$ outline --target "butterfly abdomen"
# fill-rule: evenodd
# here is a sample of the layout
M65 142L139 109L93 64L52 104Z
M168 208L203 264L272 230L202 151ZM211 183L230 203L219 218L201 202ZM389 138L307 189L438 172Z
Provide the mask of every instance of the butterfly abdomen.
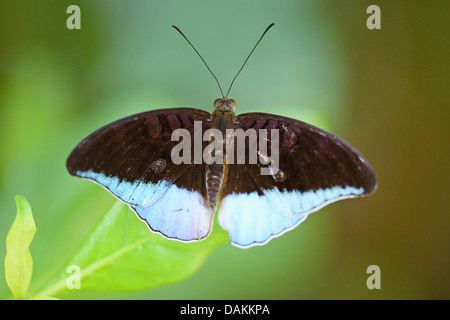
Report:
M224 165L222 164L213 163L213 164L207 166L206 173L206 177L205 181L206 185L208 200L209 205L214 208L217 206L219 198L220 191L222 186L224 175Z

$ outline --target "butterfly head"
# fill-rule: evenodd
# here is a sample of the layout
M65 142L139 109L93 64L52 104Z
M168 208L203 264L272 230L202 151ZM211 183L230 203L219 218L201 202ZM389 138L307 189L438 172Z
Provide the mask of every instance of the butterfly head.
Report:
M236 103L233 99L229 99L224 97L225 98L219 98L214 101L214 106L215 110L221 111L224 112L234 112L234 111L236 107Z

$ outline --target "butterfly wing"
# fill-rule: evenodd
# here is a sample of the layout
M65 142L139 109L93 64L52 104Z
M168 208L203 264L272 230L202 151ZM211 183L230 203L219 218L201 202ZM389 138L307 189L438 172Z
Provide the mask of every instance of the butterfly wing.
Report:
M158 232L169 238L187 241L202 239L208 235L212 227L213 209L205 204L205 189L200 178L205 173L203 164L182 163L173 164L171 154L172 150L179 141L170 140L175 129L187 129L192 137L195 121L201 121L203 127L209 127L210 113L201 110L184 108L151 111L131 116L107 125L88 136L73 150L67 161L67 168L70 174L91 180L101 185L122 201L128 204L140 218L146 221L152 231Z
M268 151L276 147L274 136L269 133L271 129L278 129L278 163L268 162L268 165L256 164L249 164L248 157L249 147L248 140L245 147L246 153L245 164L230 164L226 183L222 191L219 212L219 224L228 231L233 244L242 247L249 247L266 243L271 239L295 228L311 213L330 203L344 199L367 195L374 191L377 183L375 174L369 164L360 153L343 140L329 133L303 122L284 117L260 113L250 113L237 116L235 126L244 130L254 128L259 138L260 129L267 129ZM258 153L259 160L275 159L274 155ZM264 167L267 174L261 174Z

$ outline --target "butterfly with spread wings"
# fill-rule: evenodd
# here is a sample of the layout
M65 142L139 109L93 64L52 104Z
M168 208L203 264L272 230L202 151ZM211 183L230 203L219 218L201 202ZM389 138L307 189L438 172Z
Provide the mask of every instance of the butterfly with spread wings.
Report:
M73 150L67 161L67 167L70 174L93 181L101 185L126 204L154 231L167 238L187 242L205 239L212 230L214 215L217 211L219 224L228 231L232 244L242 248L262 245L299 225L311 213L335 201L368 195L376 189L377 181L374 171L362 155L346 142L336 136L301 121L280 116L260 113L235 114L236 102L227 97L233 83L247 61L248 57L231 84L227 94L215 101L213 114L199 109L183 108L156 110L130 116L107 125L88 136ZM173 160L173 152L180 141L174 138L174 132L180 129L186 130L192 138L187 141L193 151L199 143L204 150L208 143L202 138L207 130L215 129L227 135L227 130L254 130L258 137L261 130L268 132L266 140L269 146L276 142L279 160L278 169L271 174L260 174L264 164L248 161L252 148L248 138L244 142L244 163L229 161L224 152L220 161L213 163L195 160L195 155L189 155L191 161L181 162ZM201 124L201 142L195 135L195 123ZM268 27L254 47L251 54L273 23ZM235 143L232 150L235 155L240 151ZM277 130L277 135L270 136L271 130ZM182 32L175 27L192 46Z

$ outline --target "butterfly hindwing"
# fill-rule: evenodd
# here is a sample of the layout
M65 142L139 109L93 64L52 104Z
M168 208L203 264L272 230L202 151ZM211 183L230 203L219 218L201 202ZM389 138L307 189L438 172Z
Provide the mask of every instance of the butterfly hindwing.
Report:
M141 219L145 220L151 229L168 237L185 241L202 239L208 235L212 226L213 209L205 204L205 189L200 178L204 171L204 164L183 163L173 164L171 156L172 149L180 141L171 141L173 130L186 128L192 135L194 121L202 121L202 127L207 128L210 114L202 110L183 108L151 111L139 114L116 121L94 132L80 143L73 151L67 161L67 168L71 174L97 182L133 209Z
M307 215L334 201L371 194L376 189L376 177L368 162L352 147L340 138L308 124L296 120L274 115L258 113L251 113L237 116L235 126L244 130L255 129L259 138L259 129L278 129L278 169L267 175L261 174L261 170L269 165L251 164L247 161L243 164L230 164L228 170L227 183L222 191L219 213L219 221L223 228L227 230L233 243L241 247L263 244L293 228L306 219ZM268 156L273 159L270 153L272 143L270 133L268 133ZM248 160L249 145L247 140L246 149L246 160Z
M139 207L131 206L141 219L145 221L153 231L160 233L169 238L180 240L187 242L206 238L209 234L213 225L214 208L207 205L204 196L206 191L203 181L204 169L204 165L191 165L168 189L164 194L160 200L149 206L145 207ZM191 188L185 188L188 184Z

